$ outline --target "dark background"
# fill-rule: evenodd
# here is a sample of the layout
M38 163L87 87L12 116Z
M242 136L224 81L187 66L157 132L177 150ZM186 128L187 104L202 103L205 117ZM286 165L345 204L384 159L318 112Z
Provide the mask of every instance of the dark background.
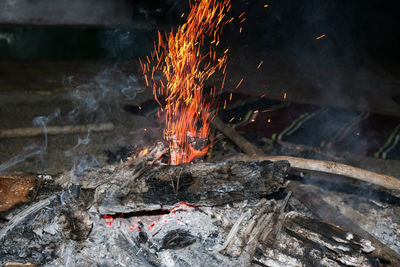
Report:
M237 17L245 11L246 22L240 24L238 18L226 26L221 37L221 50L229 49L227 90L233 90L240 79L245 79L240 89L255 96L267 93L273 98L281 98L285 90L290 99L299 102L336 105L352 109L400 115L400 48L399 20L395 1L328 0L324 1L310 0L268 0L232 0L232 8L228 17ZM150 54L157 31L169 31L184 23L181 13L188 13L188 2L184 0L149 0L145 1L115 0L75 0L71 1L27 0L16 0L20 5L12 11L4 2L0 2L0 59L9 70L8 64L23 61L32 64L43 61L58 62L128 62L138 66L137 59ZM12 79L8 76L7 87L13 87L17 78ZM58 76L69 76L65 68L60 68ZM141 78L138 70L130 69L130 72ZM263 60L263 67L258 70L257 65ZM216 75L217 81L211 80L210 86L219 82ZM315 39L325 33L325 38Z
M320 57L350 57L358 64L377 63L389 71L397 67L400 58L398 9L395 1L328 0L324 1L311 0L249 1L233 0L231 14L235 17L245 10L247 19L244 25L243 34L239 35L237 29L238 25L234 23L224 33L225 40L243 45L247 44L254 49L277 51L295 56L302 56L306 54L316 55ZM169 28L183 22L179 15L187 9L186 1L132 1L132 13L133 21L131 25L107 25L107 19L104 19L104 25L92 25L81 27L74 25L38 25L1 25L0 32L14 35L14 42L8 44L4 39L0 41L0 57L11 59L89 59L93 60L110 59L134 59L150 50L155 30ZM326 37L316 42L314 38L326 33ZM148 26L139 30L136 24L139 22ZM264 8L263 4L268 4L269 8ZM114 15L110 13L110 23Z

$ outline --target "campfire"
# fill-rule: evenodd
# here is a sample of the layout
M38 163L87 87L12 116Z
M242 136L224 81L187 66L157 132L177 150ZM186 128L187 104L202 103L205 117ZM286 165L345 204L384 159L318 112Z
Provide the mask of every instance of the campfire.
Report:
M144 83L152 90L156 106L151 119L162 124L162 137L143 144L124 148L116 152L109 152L110 164L85 170L78 174L71 171L56 175L17 173L5 173L0 176L0 210L2 216L0 235L0 263L6 266L231 266L400 266L400 227L395 216L400 198L400 179L343 164L331 156L303 147L314 159L278 154L286 149L298 150L278 140L266 140L266 145L275 146L274 153L266 155L264 147L248 140L229 124L243 119L238 116L221 119L218 112L226 107L226 99L220 98L227 76L228 49L222 47L220 40L224 27L237 19L241 24L245 19L244 12L234 18L230 16L231 0L191 0L188 14L181 14L186 21L176 29L166 33L158 32L153 51L139 61ZM370 217L368 229L360 227L362 209L372 213L388 222L370 227L375 221ZM368 198L349 191L360 191L370 187L381 199ZM208 88L205 82L217 72L222 77L219 84ZM89 126L97 131L114 129L113 125L103 123L103 127ZM247 116L249 121L259 113L267 113L258 109ZM48 132L56 134L64 129L52 127ZM335 190L325 190L332 183L339 184ZM232 99L237 96L230 91L227 98ZM81 128L68 128L67 131L77 131ZM145 127L142 132L151 132Z
M155 99L160 105L166 125L164 132L164 137L170 144L171 161L173 165L190 162L195 158L202 156L207 152L208 148L196 149L191 143L198 139L205 140L209 134L210 104L205 102L203 94L205 81L219 69L225 74L227 55L228 48L222 56L218 56L216 51L220 42L219 37L224 25L228 22L226 18L230 8L230 0L217 1L211 0L190 2L191 9L187 17L186 23L178 27L177 31L166 34L164 39L158 31L158 39L153 52L144 64L140 61L147 86L152 88ZM162 79L157 81L154 75L158 72L162 72ZM216 91L212 90L209 94L214 98ZM202 50L208 50L206 54L202 54ZM158 98L162 98L164 103L160 102ZM221 89L224 87L222 82Z

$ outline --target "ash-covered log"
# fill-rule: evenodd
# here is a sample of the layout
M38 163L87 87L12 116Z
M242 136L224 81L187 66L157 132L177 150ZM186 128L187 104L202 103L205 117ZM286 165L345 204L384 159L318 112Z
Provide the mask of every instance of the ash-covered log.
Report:
M70 186L68 190L56 192L53 196L40 200L14 216L0 232L0 265L12 262L29 263L46 266L96 265L111 266L119 265L132 266L249 266L253 265L270 266L280 266L284 265L307 266L317 263L321 266L374 266L373 247L370 242L340 228L309 217L304 207L293 212L294 203L290 193L285 194L286 178L289 167L287 162L254 161L250 162L234 161L211 163L200 162L175 166L161 164L138 157L117 166L109 166L86 173L81 177L71 177L66 172L60 180L80 183L81 193L76 195L76 186Z
M264 161L245 162L237 161L227 161L229 162L185 164L174 166L170 165L148 166L141 176L135 179L131 179L135 174L135 169L128 165L111 173L104 174L113 177L111 181L96 188L96 200L99 210L103 214L126 213L143 209L157 209L173 205L180 202L186 202L193 205L214 206L236 201L255 199L270 195L276 192L286 184L285 178L289 169L289 164L285 161L276 162ZM93 176L101 177L102 170L89 174L85 179L91 180Z

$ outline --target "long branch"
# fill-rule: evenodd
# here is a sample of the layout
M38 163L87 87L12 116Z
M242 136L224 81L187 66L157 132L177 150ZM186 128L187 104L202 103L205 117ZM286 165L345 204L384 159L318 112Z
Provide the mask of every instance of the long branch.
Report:
M400 180L392 176L380 174L366 170L343 164L331 161L325 161L308 159L288 156L267 156L233 129L234 128L228 126L217 117L210 123L216 128L226 135L229 138L244 152L249 155L240 157L241 160L268 160L272 161L287 160L290 164L292 168L322 172L345 176L384 187L390 189L400 190Z
M106 131L110 131L114 129L113 123L102 123L100 124L73 125L59 126L50 126L46 127L46 133L49 135L68 134L87 133L88 131L95 132ZM0 139L11 138L32 137L41 135L44 133L43 128L39 127L29 127L25 128L3 129L0 129Z

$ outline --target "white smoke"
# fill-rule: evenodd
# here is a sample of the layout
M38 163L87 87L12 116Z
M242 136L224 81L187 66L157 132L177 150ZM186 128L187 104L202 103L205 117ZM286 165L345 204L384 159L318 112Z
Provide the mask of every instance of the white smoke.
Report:
M39 155L45 152L47 148L48 144L47 127L48 123L60 115L60 110L56 109L54 113L47 116L40 116L33 119L33 125L36 126L42 127L44 136L44 141L42 147L35 144L32 144L24 148L22 152L18 154L6 162L0 165L0 173L13 166L19 163L24 161L29 158Z

